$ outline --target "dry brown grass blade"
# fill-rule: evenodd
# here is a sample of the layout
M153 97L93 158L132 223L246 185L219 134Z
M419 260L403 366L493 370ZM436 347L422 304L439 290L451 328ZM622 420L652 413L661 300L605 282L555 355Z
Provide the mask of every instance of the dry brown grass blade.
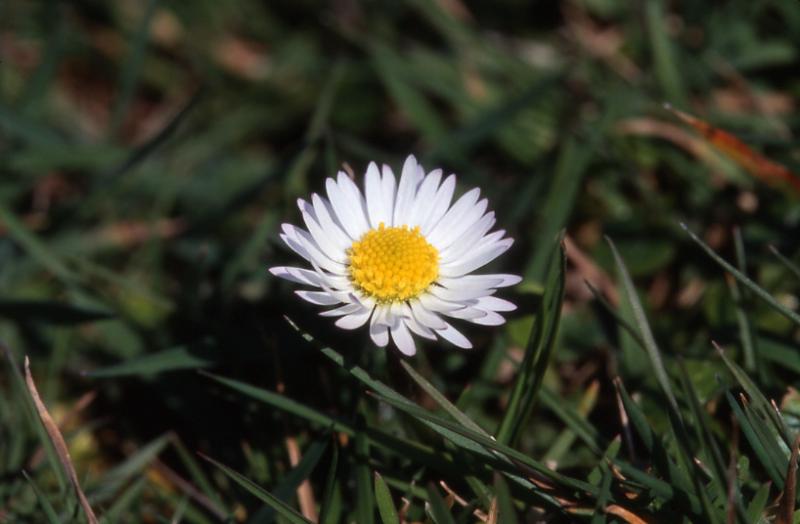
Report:
M666 109L672 113L682 121L696 130L712 145L719 151L742 167L755 177L767 182L781 181L790 184L796 191L800 192L800 177L784 166L765 157L731 134L713 126L698 118L673 108L665 104Z
M317 522L319 517L316 507L317 507L311 484L307 478L297 487L297 496L302 515L313 522ZM295 438L290 436L286 438L285 442L291 465L293 468L297 466L301 459L301 453L299 447Z
M795 507L797 471L797 465L798 455L800 451L800 434L795 439L792 449L791 457L788 465L784 490L782 494L777 517L776 524L792 524Z
M50 415L40 397L30 371L29 360L26 355L24 366L25 368L25 378L28 389L36 407L38 414L53 445L61 463L74 489L85 514L89 524L100 524L81 488L66 444L57 426Z
M629 524L648 524L651 520L643 518L627 509L617 505L613 504L606 507L606 512L619 518L623 521Z

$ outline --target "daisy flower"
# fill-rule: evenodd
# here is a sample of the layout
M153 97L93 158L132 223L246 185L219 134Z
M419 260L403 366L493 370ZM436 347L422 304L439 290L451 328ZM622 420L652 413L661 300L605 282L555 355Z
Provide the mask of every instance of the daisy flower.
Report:
M471 274L508 250L514 241L501 230L489 233L496 221L494 211L487 212L487 199L479 200L480 189L471 189L451 205L456 184L454 174L442 180L441 168L426 173L413 156L409 156L404 164L398 185L391 168L370 163L366 173L363 193L344 172L326 180L327 198L313 193L310 202L299 198L298 205L307 229L283 223L281 239L296 253L308 262L312 268L272 267L269 272L280 277L315 289L295 291L301 298L316 305L332 307L320 315L340 318L335 322L340 328L353 330L368 324L372 342L384 348L391 339L402 353L412 356L416 351L413 334L432 340L440 337L461 348L472 348L471 342L444 317L490 326L503 324L506 320L500 313L514 310L517 306L493 295L498 288L517 284L522 278L507 274Z

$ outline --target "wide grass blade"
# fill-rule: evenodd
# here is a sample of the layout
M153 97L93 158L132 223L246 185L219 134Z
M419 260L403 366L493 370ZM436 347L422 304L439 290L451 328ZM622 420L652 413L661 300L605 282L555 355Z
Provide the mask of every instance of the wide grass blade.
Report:
M386 483L381 475L376 471L374 474L374 490L377 507L383 524L399 524L400 522L397 510L393 501L391 493Z

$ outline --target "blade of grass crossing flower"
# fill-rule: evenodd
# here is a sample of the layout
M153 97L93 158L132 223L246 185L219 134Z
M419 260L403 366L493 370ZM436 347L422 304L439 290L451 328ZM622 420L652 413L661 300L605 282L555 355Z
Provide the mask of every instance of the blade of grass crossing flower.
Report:
M654 374L667 403L669 417L684 468L688 471L697 472L698 465L694 462L692 452L688 448L688 434L660 352L630 275L623 261L612 240L606 237L616 264L622 287L628 304L631 308L633 316L642 339ZM719 518L712 506L697 474L689 474L694 485L694 492L700 500L703 510L709 522L718 522Z
M382 382L374 379L361 367L346 362L343 356L331 348L320 346L320 352L348 372L354 377L372 390L380 394L397 402L412 406L417 405ZM425 423L432 429L446 438L477 453L482 454L488 458L493 456L481 446L477 445L469 439L465 439L461 436L438 425ZM315 343L314 339L310 334L301 331L295 323L290 319L286 318L290 325L300 333L303 338L311 343Z
M558 237L556 246L551 254L545 291L538 308L536 317L509 403L497 433L497 439L500 443L513 445L526 425L532 411L557 338L565 287L565 269L566 259L562 241L563 233Z
M205 455L200 454L201 457L216 467L232 480L260 500L274 509L283 518L290 524L310 524L311 521L304 518L299 512L256 484L234 470L215 460Z
M778 312L800 326L800 315L785 306L779 302L765 290L721 257L714 251L684 224L680 226L689 234L691 239L701 247L703 251L733 276L738 281L753 292L757 296Z
M399 518L397 510L393 501L391 493L386 483L381 475L376 471L374 474L374 489L376 502L381 520L383 524L399 524Z
M426 504L426 509L429 515L435 524L456 524L456 523L446 503L433 483L427 486L428 504Z
M375 394L377 399L405 412L413 417L433 423L465 437L489 449L501 453L519 465L529 470L525 473L536 474L575 490L584 491L591 494L595 492L594 486L579 480L571 478L557 472L552 471L543 464L516 450L491 438L475 432L455 423L441 418L417 406L399 402L393 399Z
M353 425L342 420L331 417L286 397L282 395L231 379L218 376L201 370L202 374L238 392L331 430L344 433L351 437L355 436L357 430ZM403 457L429 464L442 470L454 472L459 470L455 465L430 447L413 441L403 439L373 428L366 428L362 430L367 434L371 443Z
M355 436L356 484L357 493L356 510L357 522L366 524L370 524L374 522L374 512L375 500L372 485L373 485L369 465L369 441L363 431L358 431Z
M423 377L410 365L404 360L401 360L401 365L411 378L441 407L457 421L466 427L476 432L489 436L487 432L454 405L427 380Z

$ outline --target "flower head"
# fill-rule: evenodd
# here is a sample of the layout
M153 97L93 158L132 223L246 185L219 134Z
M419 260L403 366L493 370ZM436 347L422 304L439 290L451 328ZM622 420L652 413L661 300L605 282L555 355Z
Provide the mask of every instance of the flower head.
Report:
M459 347L472 348L468 339L443 317L450 317L484 325L500 325L506 321L500 313L515 310L515 304L493 296L497 289L518 283L522 278L507 274L470 274L506 251L514 242L501 230L489 233L495 222L494 212L487 212L487 199L479 200L480 189L472 189L451 205L455 188L455 175L443 179L440 168L427 174L412 155L404 163L399 185L390 167L384 165L381 171L374 162L368 166L363 193L344 172L326 180L327 198L313 194L310 202L299 198L298 202L307 230L283 223L281 239L311 265L311 269L291 267L274 267L269 270L277 276L315 289L295 291L300 297L314 304L333 307L320 315L338 317L336 325L345 329L357 329L368 323L371 338L377 346L385 347L391 338L400 351L411 356L417 351L412 334L433 340L440 337Z

